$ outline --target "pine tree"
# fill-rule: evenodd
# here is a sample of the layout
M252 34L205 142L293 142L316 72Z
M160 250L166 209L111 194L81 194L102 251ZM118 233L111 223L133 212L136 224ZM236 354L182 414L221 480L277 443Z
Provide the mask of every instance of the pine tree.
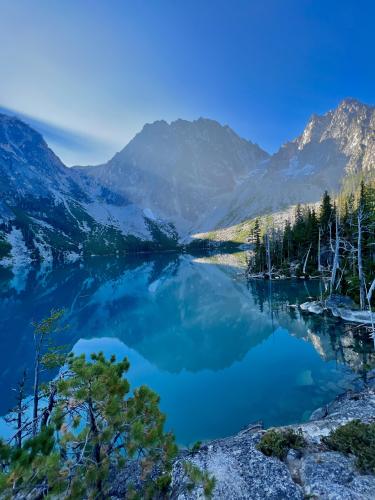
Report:
M375 294L369 294L370 289L375 290L374 278L375 270L375 181L370 181L366 183L357 183L359 189L354 192L344 191L333 201L327 191L323 194L318 215L312 208L296 205L293 225L286 221L282 230L271 230L269 243L272 263L283 275L287 275L293 262L297 262L296 275L306 274L310 275L317 269L321 272L330 268L331 272L331 291L348 294L364 308L374 306ZM260 263L259 269L265 270L266 265L266 254L264 242L261 241L256 247L254 260Z
M171 462L177 450L173 435L164 431L165 416L159 410L159 397L146 386L142 386L130 393L129 383L124 377L130 367L126 358L118 363L113 355L108 361L103 354L91 355L89 362L84 356L70 355L68 359L68 371L64 377L59 379L51 417L46 425L40 426L37 433L14 448L0 441L0 489L7 499L9 493L25 498L33 491L38 491L41 496L64 498L108 498L111 487L109 479L110 466L119 471L130 461L137 462L141 473L136 494L143 498L152 498L159 491L169 486Z
M333 222L333 208L330 197L327 191L325 191L321 202L320 209L319 222L322 229L324 235L327 235L329 228L329 224Z

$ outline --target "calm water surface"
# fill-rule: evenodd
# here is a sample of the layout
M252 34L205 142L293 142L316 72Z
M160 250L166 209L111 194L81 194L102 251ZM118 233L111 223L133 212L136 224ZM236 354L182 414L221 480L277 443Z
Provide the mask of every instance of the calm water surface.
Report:
M287 305L305 301L307 296L320 295L320 282L245 282L242 266L244 257L240 254L193 257L189 255L168 254L144 257L110 258L93 258L83 264L71 264L52 269L41 267L19 269L14 275L4 270L0 271L0 414L4 415L13 404L12 390L25 366L31 368L33 353L30 321L42 319L53 308L65 308L69 328L60 340L79 353L103 351L108 355L127 356L131 364L129 379L134 387L146 383L161 395L161 408L168 414L167 426L175 432L180 444L189 444L197 440L226 436L237 432L247 424L260 419L268 426L291 423L307 419L310 413L353 384L375 360L370 347L357 340L334 320L303 315Z

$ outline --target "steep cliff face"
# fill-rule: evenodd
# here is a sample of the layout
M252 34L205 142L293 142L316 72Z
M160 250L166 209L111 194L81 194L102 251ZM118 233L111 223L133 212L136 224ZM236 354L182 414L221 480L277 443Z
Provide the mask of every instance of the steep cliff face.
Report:
M334 184L335 180L340 180L345 173L357 173L362 170L367 171L373 168L375 157L375 108L361 103L353 99L344 99L336 109L321 116L313 115L300 136L292 142L285 145L280 152L275 155L270 162L270 167L282 165L285 161L289 161L290 173L298 173L293 168L299 166L308 170L305 165L311 165L309 171L311 176L326 167L333 174L338 172L340 179L328 179Z

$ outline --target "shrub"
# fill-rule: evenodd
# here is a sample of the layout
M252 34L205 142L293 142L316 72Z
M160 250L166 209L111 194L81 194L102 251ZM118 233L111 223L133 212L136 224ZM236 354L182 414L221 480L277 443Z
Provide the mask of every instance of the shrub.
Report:
M283 262L282 266L281 266L280 270L283 276L290 277L291 275L290 267L287 262Z
M301 431L296 432L292 429L287 429L279 431L272 429L264 434L257 445L257 449L267 456L273 456L278 458L281 460L285 458L290 448L291 449L300 449L304 447L305 441Z
M353 454L357 459L357 467L363 472L370 472L375 473L375 423L367 424L363 423L358 420L353 420L331 432L329 436L323 439L323 442L331 449L346 454Z
M216 478L210 475L207 471L203 471L198 467L190 462L184 462L184 471L188 480L187 485L187 491L191 492L198 486L202 486L205 498L211 498L216 484Z
M201 441L197 441L192 445L191 450L194 454L195 453L199 451L201 447L202 443Z

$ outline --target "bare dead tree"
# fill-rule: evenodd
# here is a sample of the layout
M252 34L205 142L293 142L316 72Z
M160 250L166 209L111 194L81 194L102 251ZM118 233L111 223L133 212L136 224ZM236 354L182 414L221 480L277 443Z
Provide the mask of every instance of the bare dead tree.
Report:
M307 273L306 272L306 268L309 255L312 247L312 243L310 243L310 245L306 255L303 267L303 274Z
M334 249L334 255L332 269L330 286L331 292L332 294L334 287L336 281L336 277L337 271L339 267L339 254L340 244L339 223L339 217L338 210L336 210L335 223L335 231L336 233Z
M24 426L24 415L27 409L27 405L25 402L25 388L27 376L26 370L24 370L21 378L17 385L16 392L16 405L4 419L8 423L15 424L16 432L13 438L15 441L17 447L21 449L23 436Z
M365 299L366 295L365 290L365 280L363 268L362 251L362 238L363 224L365 217L363 206L362 204L358 207L357 224L357 255L358 277L359 281L360 303L360 307L362 310L365 309Z
M370 304L372 297L373 293L375 290L375 277L367 293L367 300Z
M271 278L271 271L272 273L271 265L271 261L270 242L270 238L268 232L268 230L265 235L266 243L266 249L267 261L267 265L269 277L270 280Z
M322 268L321 263L321 228L319 225L318 238L318 272L321 272Z

